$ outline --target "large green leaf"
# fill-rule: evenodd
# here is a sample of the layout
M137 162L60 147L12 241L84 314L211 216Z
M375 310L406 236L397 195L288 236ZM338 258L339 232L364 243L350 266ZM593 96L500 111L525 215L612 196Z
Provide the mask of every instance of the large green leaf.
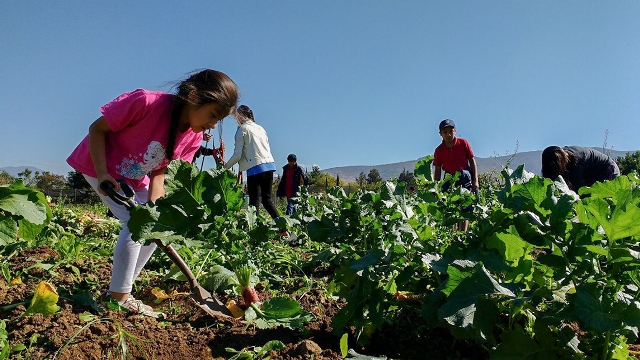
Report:
M263 305L261 309L262 311L267 317L277 319L287 318L291 318L301 314L304 312L299 303L292 299L283 297L269 298Z
M547 360L556 358L556 353L554 347L549 346L545 347L539 344L528 335L520 331L503 332L500 337L501 343L491 355L491 360Z
M521 258L526 254L528 254L532 246L520 237L514 227L510 227L509 232L494 233L487 241L487 247L495 249L503 256L506 261L511 262L515 261Z
M13 193L0 197L0 209L13 215L21 217L30 222L36 224L42 224L47 220L46 205L36 202L31 201L28 194L23 194Z
M237 211L241 206L243 200L240 187L236 183L236 179L229 171L221 169L213 169L202 173L190 163L181 160L171 161L167 169L165 180L166 193L164 197L168 203L179 204L188 214L202 207L211 215L224 215L230 211Z
M487 271L482 264L477 264L473 269L472 276L464 278L450 294L445 303L438 311L438 316L452 325L462 328L468 329L475 321L475 315L478 301L483 297L487 297L491 295L501 295L507 297L515 297L515 294L510 290L500 285ZM456 273L452 267L450 276ZM491 325L482 325L485 327Z
M571 304L571 310L589 330L594 330L600 332L614 331L621 328L622 324L622 318L620 313L623 309L619 308L613 313L611 304L602 303L601 296L594 286L581 286L576 289L576 293L569 297L573 300Z
M614 205L615 205L627 202L632 197L638 201L638 197L640 190L631 180L628 176L620 176L610 181L600 182L595 183L590 187L584 187L580 189L580 195L588 195L592 198L599 198L603 199L607 198L612 199Z
M51 210L48 205L45 196L39 191L24 187L21 181L17 181L9 185L0 186L0 223L0 244L5 243L5 245L15 241L18 236L25 239L34 239L42 230L47 224L51 218ZM15 231L15 225L9 224L7 219L16 223L19 231Z
M377 249L372 251L359 259L354 261L350 265L351 269L358 274L359 274L364 270L369 268L379 262L381 258L386 254L381 250Z
M18 230L18 226L16 222L12 218L8 217L4 217L0 214L0 245L5 246L13 243L17 240Z
M417 162L415 166L414 171L415 176L420 176L427 180L432 181L432 165L434 158L431 154L423 159Z
M333 219L323 214L320 220L314 220L310 222L307 226L307 230L310 238L315 241L322 242L326 242L332 238L342 235L342 233L337 224Z
M278 297L267 299L264 303L260 311L256 311L253 307L248 308L245 314L245 319L250 323L254 323L260 328L264 329L279 326L294 328L301 328L307 323L313 320L315 316L301 308L298 302L290 298Z
M572 197L567 195L563 195L553 204L553 208L549 217L549 222L554 231L559 234L563 234L566 230L566 220L572 215L572 211L576 200Z
M545 208L543 204L548 198L551 191L551 188L547 182L542 178L536 176L524 183L520 184L514 184L511 191L512 197L512 206L519 210L527 210L532 211L547 216L551 211Z
M634 205L628 204L613 206L613 212L608 202L604 199L598 198L589 198L584 200L586 208L598 221L604 230L611 242L630 236L640 238L640 212L640 208Z
M242 204L242 198L241 189L235 183L235 177L231 177L229 171L221 170L211 170L207 172L199 172L197 168L185 161L172 161L168 167L165 179L165 195L152 204L137 207L131 211L131 218L128 223L134 240L148 242L154 239L160 239L166 244L183 239L192 239L211 238L210 229L215 220L215 216L224 216L236 212Z
M129 230L132 232L132 239L136 241L140 241L148 244L153 240L159 239L166 245L190 236L197 229L186 214L178 208L173 206L162 206L162 200L158 200L157 204L148 204L134 208L130 213L131 217L128 223Z

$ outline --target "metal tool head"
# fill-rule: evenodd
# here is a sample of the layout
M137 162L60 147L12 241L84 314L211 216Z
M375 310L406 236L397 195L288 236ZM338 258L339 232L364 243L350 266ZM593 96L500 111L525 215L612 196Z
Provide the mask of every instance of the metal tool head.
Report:
M199 307L209 314L213 316L217 316L225 318L233 318L233 317L230 311L225 305L212 295L206 290L200 286L197 286L191 289L191 296L193 300L197 303Z

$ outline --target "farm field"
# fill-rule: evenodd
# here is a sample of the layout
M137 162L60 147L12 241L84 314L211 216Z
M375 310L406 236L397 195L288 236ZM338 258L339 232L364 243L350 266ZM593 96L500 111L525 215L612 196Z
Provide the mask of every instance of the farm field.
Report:
M183 275L158 249L137 281L133 294L165 315L156 319L129 313L100 296L108 287L111 271L110 260L121 224L105 216L102 207L83 208L62 203L49 205L43 195L18 183L0 187L0 359L395 359L627 359L636 357L640 319L640 221L640 180L632 174L582 190L580 198L561 183L543 179L521 169L503 171L499 187L483 189L481 199L471 214L458 211L476 201L475 196L460 188L444 193L441 182L430 182L431 158L417 163L415 192L401 184L386 181L377 191L359 191L348 195L338 186L323 194L302 193L296 214L273 221L246 205L233 173L217 170L201 172L187 163L173 161L168 170L165 197L152 204L133 208L129 225L135 240L149 244L157 239L176 248L196 276L200 284L225 303L235 302L241 311L237 319L212 317L194 304ZM244 290L248 284L257 291L258 301L246 306ZM464 219L470 220L469 232L455 232L452 225ZM285 229L298 236L294 239L278 235Z

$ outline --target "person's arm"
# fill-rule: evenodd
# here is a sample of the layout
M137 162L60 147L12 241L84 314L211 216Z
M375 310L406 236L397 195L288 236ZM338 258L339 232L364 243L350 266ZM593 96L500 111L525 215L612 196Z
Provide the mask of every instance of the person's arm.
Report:
M477 165L474 157L468 160L470 166L470 170L472 179L472 192L474 192L478 191L479 185L477 167Z
M99 184L104 181L108 181L112 183L116 191L120 190L119 184L108 172L106 160L106 135L112 132L104 117L100 117L91 124L89 128L89 149L91 158L96 172L96 176ZM99 186L98 190L101 194L106 195Z
M235 145L234 152L231 158L227 161L225 165L225 170L230 168L237 163L238 163L241 158L244 146L244 135L242 127L238 127L235 136Z
M280 176L278 183L278 185L276 191L276 196L279 198L281 198L285 196L285 191L284 186L285 182L286 170L287 172L286 168L287 167L283 168L282 176Z
M441 177L442 166L435 166L434 173L434 180L436 181L440 181Z
M165 195L164 183L165 177L165 173L166 167L161 169L155 170L150 174L150 180L149 189L148 200L154 203L159 198Z

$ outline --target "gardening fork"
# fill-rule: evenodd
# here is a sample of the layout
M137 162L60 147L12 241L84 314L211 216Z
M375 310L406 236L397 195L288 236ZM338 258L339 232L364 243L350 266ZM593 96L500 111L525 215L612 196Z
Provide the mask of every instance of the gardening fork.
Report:
M232 314L223 303L216 298L199 284L191 270L182 258L171 245L164 245L160 239L152 240L173 262L187 278L191 291L191 297L198 305L202 309L210 315L223 317L232 318ZM113 201L126 207L129 211L138 205L134 198L134 192L123 179L119 179L118 182L124 195L116 191L114 185L108 181L103 181L99 186Z

